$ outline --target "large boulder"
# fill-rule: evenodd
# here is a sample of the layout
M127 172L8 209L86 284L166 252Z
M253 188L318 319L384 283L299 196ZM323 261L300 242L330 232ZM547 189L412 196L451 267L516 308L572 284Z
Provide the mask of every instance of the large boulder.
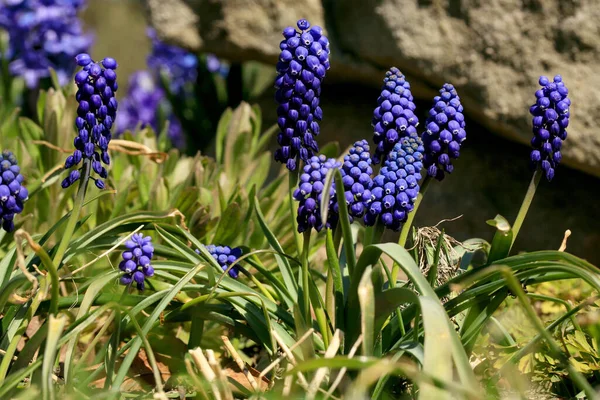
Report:
M332 44L332 67L327 81L359 82L379 86L385 69L393 65L399 67L411 81L416 98L429 99L444 82L451 82L457 86L468 115L490 131L522 143L528 143L531 137L529 107L532 102L539 75L562 74L569 88L573 103L573 117L564 151L564 163L600 177L600 135L594 122L600 118L600 76L595 69L600 60L600 2L579 0L342 0L147 0L151 22L164 39L195 51L210 52L224 58L237 61L254 60L275 63L282 29L303 17L325 28Z

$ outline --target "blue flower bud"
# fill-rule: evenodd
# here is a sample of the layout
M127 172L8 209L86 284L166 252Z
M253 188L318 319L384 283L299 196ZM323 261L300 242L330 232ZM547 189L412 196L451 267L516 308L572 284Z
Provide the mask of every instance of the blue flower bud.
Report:
M372 181L369 192L374 200L368 208L369 212L364 217L364 221L367 226L374 226L378 215L386 228L394 230L399 230L406 219L409 212L413 209L419 188L420 171L423 166L422 162L424 149L422 142L418 135L413 132L400 140L388 154L385 162L379 173Z
M433 98L433 105L429 112L429 116L426 122L427 130L422 134L422 139L424 147L423 158L423 163L429 175L439 180L443 179L446 173L450 173L454 170L450 158L459 158L461 144L466 138L464 115L460 112L463 108L460 102L460 99L453 85L445 83L440 91L440 95Z
M560 150L562 146L562 141L566 139L567 135L566 128L569 122L569 112L570 100L567 96L569 91L564 84L560 75L556 75L552 83L547 77L541 76L538 83L543 87L536 92L536 104L529 109L533 117L534 135L532 142L534 149L531 153L530 158L533 167L541 167L548 181L553 179L556 167L561 162L562 158Z

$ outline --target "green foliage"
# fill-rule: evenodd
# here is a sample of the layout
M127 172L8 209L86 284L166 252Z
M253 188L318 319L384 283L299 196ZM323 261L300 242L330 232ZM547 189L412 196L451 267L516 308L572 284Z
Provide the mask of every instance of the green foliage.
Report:
M534 391L572 397L586 393L596 384L600 366L598 351L600 335L596 305L600 282L596 267L566 252L548 251L509 255L514 234L509 223L499 215L491 223L497 230L491 241L473 239L460 243L439 227L414 228L411 247L379 242L380 230L350 224L343 206L338 228L299 236L294 230L289 182L295 181L285 170L274 171L268 146L277 128L263 129L260 108L244 103L223 113L215 131L215 158L199 154L189 157L166 147L164 136L145 129L111 142L112 164L106 191L91 188L81 196L60 187L63 159L73 137L73 89L42 91L34 119L12 116L0 128L3 146L17 152L31 195L15 234L3 234L0 241L0 358L0 398L109 398L140 397L175 398L182 396L205 398L259 397L338 398L495 398L510 393L526 396ZM129 235L139 231L152 236L155 247L154 274L143 293L118 285L118 258ZM202 245L211 243L243 247L239 279L230 278ZM326 186L342 187L340 172L329 173ZM340 156L336 145L324 146L335 156ZM323 202L323 219L329 211ZM339 204L346 202L338 190ZM3 107L2 115L13 115Z

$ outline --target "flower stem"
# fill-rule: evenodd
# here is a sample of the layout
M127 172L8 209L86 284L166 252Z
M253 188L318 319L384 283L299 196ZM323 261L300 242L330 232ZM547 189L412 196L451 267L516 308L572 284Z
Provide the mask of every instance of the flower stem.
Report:
M512 226L512 239L511 248L512 248L526 216L533 200L536 191L541 179L543 174L538 167L534 173L527 190L526 194L516 218Z
M408 215L407 220L402 228L398 244L405 247L408 236L415 216L425 194L432 180L431 176L426 176L418 194L417 199L415 203L414 208Z
M297 255L300 255L301 247L300 235L297 230L298 226L297 219L297 211L293 197L293 193L298 183L299 175L299 171L290 171L288 175L289 181L288 199L289 203L290 210L290 214L292 217L292 231L294 238L296 247L296 251Z
M72 237L77 223L79 219L79 215L83 205L90 177L91 167L91 160L86 158L83 162L82 173L78 190L75 200L74 206L72 211L64 233L53 259L53 264L58 268L59 268L70 241Z
M310 294L309 279L309 263L308 263L310 244L310 239L311 229L309 229L304 232L301 258L302 272L303 309L305 322L307 326L311 326L310 319L310 299L309 292Z

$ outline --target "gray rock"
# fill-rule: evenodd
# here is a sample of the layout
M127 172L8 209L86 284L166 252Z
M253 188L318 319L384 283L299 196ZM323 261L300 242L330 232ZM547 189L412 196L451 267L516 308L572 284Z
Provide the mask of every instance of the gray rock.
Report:
M385 69L393 65L399 67L412 82L414 96L421 99L430 99L444 82L451 82L457 86L468 115L488 130L518 142L528 143L531 137L528 107L532 102L539 75L562 74L569 88L573 104L569 138L564 147L564 163L600 177L600 137L595 122L600 119L600 76L596 68L600 60L600 2L591 0L307 0L300 2L293 0L146 0L151 21L164 39L193 50L211 52L221 57L235 61L254 60L274 63L277 57L281 30L303 16L326 29L332 44L332 67L328 77L329 82L363 83L379 87Z

